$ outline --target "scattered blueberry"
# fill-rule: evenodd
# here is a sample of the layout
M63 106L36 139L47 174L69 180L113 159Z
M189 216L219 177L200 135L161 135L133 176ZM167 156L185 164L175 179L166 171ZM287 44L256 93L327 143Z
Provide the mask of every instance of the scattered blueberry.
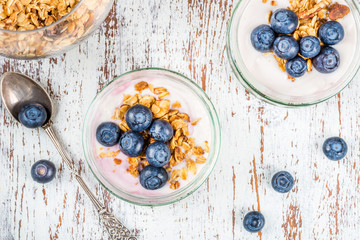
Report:
M146 153L147 162L148 161L150 165L157 167L161 167L165 165L170 161L171 153L169 148L165 143L156 141L158 142L151 143L147 148Z
M276 191L280 193L286 193L290 191L294 185L294 180L291 174L285 171L280 171L274 175L271 182L274 189Z
M293 11L286 9L278 9L272 14L270 22L271 27L276 33L283 34L289 34L293 33L296 29L298 25L298 21L299 21L297 16Z
M340 63L340 56L337 50L329 46L325 46L327 47L323 47L319 55L317 55L314 59L313 57L312 63L317 71L321 72L322 73L329 73L333 72L339 67Z
M282 59L289 60L293 58L298 55L299 49L299 45L297 41L292 37L287 35L283 35L283 36L278 37L275 39L274 46L274 51L277 56Z
M253 233L258 232L262 230L265 224L265 220L264 216L260 212L254 211L253 211L246 214L243 221L243 225L246 230Z
M253 46L257 51L264 52L268 52L272 50L274 41L275 41L276 35L274 31L267 25L260 25L253 30L251 34L251 42Z
M119 141L122 132L119 127L115 123L109 122L103 122L105 123L101 123L97 128L96 133L96 138L98 142L104 146L110 147L116 145Z
M304 75L307 70L307 63L302 57L298 56L296 56L296 57L286 62L286 65L285 65L287 73L291 76L294 77L300 77Z
M126 122L130 129L134 131L139 131L137 132L143 131L149 128L152 122L153 118L151 110L145 106L140 104L137 104L128 109L127 113L126 114Z
M35 103L31 103L23 106L20 111L18 115L19 120L25 127L30 128L36 128L40 127L44 125L47 119L47 113L44 107L40 104Z
M56 171L56 167L55 166L51 161L45 160L40 160L36 162L35 162L32 167L31 170L31 175L34 181L38 182L39 183L47 183L53 180L55 176Z
M169 122L161 119L153 121L153 122L150 128L150 133L151 137L158 141L166 142L170 140L173 136L173 129Z
M166 183L168 179L168 175L165 169L160 167L156 167L149 165L140 171L140 184L146 189L151 190L155 190L160 188L164 186Z
M308 58L312 58L316 56L320 53L321 49L320 41L317 37L311 36L305 36L307 37L303 37L300 41L300 54L304 57Z
M318 31L318 34L322 42L327 45L332 45L336 44L341 41L344 37L344 30L342 26L339 22L335 21L328 21L323 24L320 27Z
M139 156L142 152L144 148L144 139L142 135L138 132L133 131L129 130L122 134L122 135L119 142L121 152L130 157L135 157Z
M348 150L346 142L341 138L339 137L331 137L326 140L323 145L323 151L327 158L328 158L335 161L340 160L345 157L346 153L347 155L347 150Z

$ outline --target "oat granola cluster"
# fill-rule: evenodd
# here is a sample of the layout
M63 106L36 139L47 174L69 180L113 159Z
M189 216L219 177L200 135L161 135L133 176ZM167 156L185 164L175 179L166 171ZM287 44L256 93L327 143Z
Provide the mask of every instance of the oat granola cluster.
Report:
M123 103L120 107L115 109L113 119L121 121L119 125L120 129L125 132L130 130L126 122L125 117L127 110L131 107L137 104L141 104L151 109L154 120L161 119L168 121L171 125L174 131L174 135L169 142L169 147L171 151L171 155L170 162L163 168L168 172L170 185L170 189L177 190L180 186L179 179L187 180L189 172L194 175L197 173L197 164L204 164L207 160L205 156L210 150L208 142L206 140L203 146L196 146L194 138L189 137L189 125L195 126L201 119L191 121L189 115L178 110L182 105L178 102L171 102L165 98L171 94L163 87L156 87L143 81L135 84L135 89L139 94L123 96ZM138 177L141 170L149 164L144 151L139 157L128 157L128 161L130 165L127 170L133 177ZM116 164L120 164L124 161L116 157L121 152L119 151L104 153L103 151L99 156L100 158L109 157L113 157ZM143 131L142 134L146 142L150 144L156 141L150 137L149 131ZM145 89L149 89L156 97L152 95L140 95ZM185 167L179 168L178 165L183 162Z

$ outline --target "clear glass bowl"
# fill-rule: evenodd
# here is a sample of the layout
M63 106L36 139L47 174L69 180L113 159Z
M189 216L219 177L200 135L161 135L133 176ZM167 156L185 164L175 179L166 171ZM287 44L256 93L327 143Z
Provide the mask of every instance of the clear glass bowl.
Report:
M84 155L91 170L98 181L110 192L119 198L138 205L154 206L170 204L185 198L199 188L208 177L216 164L220 149L220 125L216 111L210 100L203 90L194 82L180 74L169 70L153 68L141 69L129 72L122 75L113 80L98 93L92 102L88 110L84 121L82 138ZM211 138L209 141L210 151L206 162L193 178L185 185L176 190L172 190L158 196L144 196L140 194L131 193L124 187L114 184L115 181L110 176L105 174L103 169L95 162L102 159L97 158L96 149L94 146L96 127L103 121L110 121L114 109L109 106L109 100L114 99L121 99L124 89L128 89L129 86L133 87L132 82L142 80L145 78L161 78L162 86L166 88L166 81L171 82L172 86L180 91L186 91L188 95L195 99L189 104L198 110L200 109L208 116L202 116L207 118L210 126L209 131ZM118 102L113 104L118 107L121 102Z
M13 31L2 29L0 29L0 55L11 58L26 59L33 59L40 58L57 54L64 52L79 43L97 29L107 16L113 4L114 0L82 0L74 7L70 13L52 24L42 28L25 31Z
M289 79L286 87L275 89L275 84L271 85L274 73L269 72L263 80L259 80L255 77L255 73L250 71L247 64L255 64L255 62L247 62L249 58L243 58L244 51L253 51L261 57L266 57L252 48L250 40L251 29L261 24L267 24L266 17L269 9L273 10L281 6L271 7L269 3L264 4L260 1L258 2L259 6L256 10L259 15L259 22L254 23L246 17L242 18L249 4L254 2L254 0L240 0L234 10L228 25L227 36L227 52L230 64L239 82L251 93L262 100L276 105L292 107L306 106L316 104L326 100L334 96L347 86L355 76L359 69L360 63L360 23L359 4L355 1L346 0L352 14L354 25L356 32L353 36L356 40L357 44L353 45L350 51L354 52L352 59L341 59L349 61L348 68L341 72L331 84L325 84L315 90L312 90L313 85L307 85L311 91L307 90L303 92L299 89L302 87L301 82L297 85L291 85ZM283 5L283 7L289 6L289 0L279 0L278 3ZM248 26L249 32L240 32L239 28L245 29L241 26ZM274 61L274 66L278 72L275 59L270 59ZM242 40L243 47L239 45L239 40ZM261 71L261 67L256 63L259 70ZM340 43L334 46L335 50L338 46ZM345 18L351 18L350 14ZM299 82L301 78L294 80ZM342 52L339 53L341 58ZM294 86L301 86L296 88ZM241 38L247 38L244 40Z

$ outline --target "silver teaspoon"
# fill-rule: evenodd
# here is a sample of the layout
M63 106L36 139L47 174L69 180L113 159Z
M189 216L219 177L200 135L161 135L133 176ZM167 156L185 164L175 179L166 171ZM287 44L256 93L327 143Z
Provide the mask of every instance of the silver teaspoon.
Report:
M49 95L47 93L40 85L30 78L22 74L13 72L7 72L2 77L0 83L0 90L3 102L5 106L12 116L19 122L18 115L21 107L29 103L37 103L42 105L46 110L48 114L48 118L46 122L42 127L45 131L51 140L61 156L63 160L72 172L78 182L93 203L99 214L101 220L113 240L137 240L137 238L131 235L130 231L111 213L107 211L103 203L100 202L89 189L81 177L62 146L54 131L51 120L53 112L53 105Z

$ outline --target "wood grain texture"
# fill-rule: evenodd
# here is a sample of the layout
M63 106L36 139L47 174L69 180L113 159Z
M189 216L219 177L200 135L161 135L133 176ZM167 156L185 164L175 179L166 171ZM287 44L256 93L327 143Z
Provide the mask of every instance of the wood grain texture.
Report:
M133 229L144 239L177 239L181 240L218 239L224 240L247 239L356 239L360 230L360 173L358 160L360 156L360 137L359 130L360 110L357 106L360 87L357 77L342 93L328 101L317 106L298 109L278 108L262 102L250 95L237 81L230 68L225 50L227 23L236 2L221 0L174 0L129 0L117 2L106 21L99 30L86 41L65 54L54 58L35 61L23 61L0 58L2 72L17 71L27 74L40 82L48 90L55 101L58 114L54 120L55 126L85 180L98 196L128 227ZM124 72L141 67L162 67L175 70L195 80L206 92L212 100L219 114L223 133L222 152L215 169L206 183L196 192L180 202L167 206L151 208L135 206L118 199L106 192L95 179L84 161L81 144L81 133L82 121L88 106L97 91L109 81ZM90 202L62 163L54 148L42 131L26 129L13 121L0 101L0 147L1 151L0 174L0 239L41 239L61 240L96 239L108 239ZM321 146L326 137L341 135L348 142L349 152L345 160L337 162L328 161L322 153ZM56 179L49 184L42 186L32 181L30 174L31 165L38 159L52 159L58 168ZM273 191L270 184L271 176L279 170L287 170L295 176L296 185L291 193L282 195ZM242 229L243 216L250 210L261 210L266 217L266 225L261 234L251 234Z

